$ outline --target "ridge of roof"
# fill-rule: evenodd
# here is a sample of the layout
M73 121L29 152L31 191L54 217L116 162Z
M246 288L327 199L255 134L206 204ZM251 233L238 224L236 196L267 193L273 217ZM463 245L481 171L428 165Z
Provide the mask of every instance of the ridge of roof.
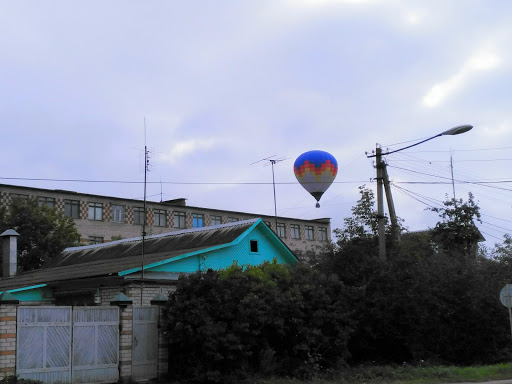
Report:
M186 229L168 232L160 234L145 236L145 240L148 240L176 236L184 234L200 232L207 232L218 229L233 227L249 224L254 225L256 222L261 221L261 218L257 218L253 219L243 220L240 221L229 223L203 227ZM117 240L106 243L96 244L65 248L62 252L68 252L89 249L106 248L121 244L142 241L142 236L130 238Z

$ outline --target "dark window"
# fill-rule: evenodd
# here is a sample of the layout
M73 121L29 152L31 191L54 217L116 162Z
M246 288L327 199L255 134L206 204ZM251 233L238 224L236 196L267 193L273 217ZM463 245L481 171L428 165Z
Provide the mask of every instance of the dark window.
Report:
M323 241L327 241L328 240L327 235L327 229L325 228L319 228L318 230L319 236L319 240Z
M186 228L186 216L185 212L179 212L175 211L174 214L174 228Z
M68 199L64 200L64 215L72 218L77 219L79 218L80 202L77 200L66 200Z
M314 240L314 227L312 226L305 226L305 236L307 240Z
M234 222L238 222L239 220L239 218L232 217L228 217L227 220L228 223Z
M91 220L101 221L104 218L102 217L103 211L103 204L101 203L90 202L89 204L88 213L88 219Z
M160 226L162 227L167 225L166 219L167 213L167 211L165 210L155 209L154 212L154 226Z
M286 224L284 223L277 223L277 234L279 238L286 238Z
M300 233L300 226L296 224L291 224L290 226L291 234L291 238L294 239L299 239L301 238Z
M258 241L254 240L250 240L250 251L254 253L257 253L258 251Z
M193 219L193 226L194 228L203 227L204 225L204 215L202 214L194 214L192 215Z
M10 195L8 195L12 198L11 199L21 198L23 199L27 199L29 196L26 194L10 193Z
M103 237L97 236L88 236L88 240L90 244L99 244L103 243Z
M137 225L143 225L144 223L144 216L145 218L144 212L144 208L142 207L133 207L133 223Z
M112 220L113 222L124 223L125 221L125 207L120 205L113 205L112 208Z
M40 197L39 196L38 201L39 206L46 206L50 208L54 208L55 206L55 198L49 197Z
M218 225L222 224L222 217L220 216L210 216L211 221L211 225Z

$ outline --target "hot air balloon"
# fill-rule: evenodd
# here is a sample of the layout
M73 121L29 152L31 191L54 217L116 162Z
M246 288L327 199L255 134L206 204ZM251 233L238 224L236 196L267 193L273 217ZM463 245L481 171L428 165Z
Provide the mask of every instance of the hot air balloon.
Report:
M323 194L330 186L334 180L337 174L338 166L336 159L332 155L327 152L317 150L313 150L304 153L297 158L294 164L294 173L300 184L317 200L316 207L320 207L319 201Z

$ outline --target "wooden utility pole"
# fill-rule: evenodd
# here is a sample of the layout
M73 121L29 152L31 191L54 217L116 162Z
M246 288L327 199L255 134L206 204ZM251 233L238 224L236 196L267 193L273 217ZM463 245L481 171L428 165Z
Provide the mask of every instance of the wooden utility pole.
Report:
M386 261L386 249L385 228L385 224L384 205L383 198L384 164L382 161L382 149L377 146L376 151L376 160L377 186L378 220L379 244L379 257L381 261Z

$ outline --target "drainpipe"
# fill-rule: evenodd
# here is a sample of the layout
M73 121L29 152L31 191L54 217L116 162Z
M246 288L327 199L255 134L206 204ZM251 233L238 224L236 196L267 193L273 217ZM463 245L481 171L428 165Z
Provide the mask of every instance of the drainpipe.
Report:
M10 277L15 275L17 270L17 237L21 235L16 232L14 229L9 229L0 234L2 238L2 249L3 253L2 262L2 268L3 272L2 277Z

